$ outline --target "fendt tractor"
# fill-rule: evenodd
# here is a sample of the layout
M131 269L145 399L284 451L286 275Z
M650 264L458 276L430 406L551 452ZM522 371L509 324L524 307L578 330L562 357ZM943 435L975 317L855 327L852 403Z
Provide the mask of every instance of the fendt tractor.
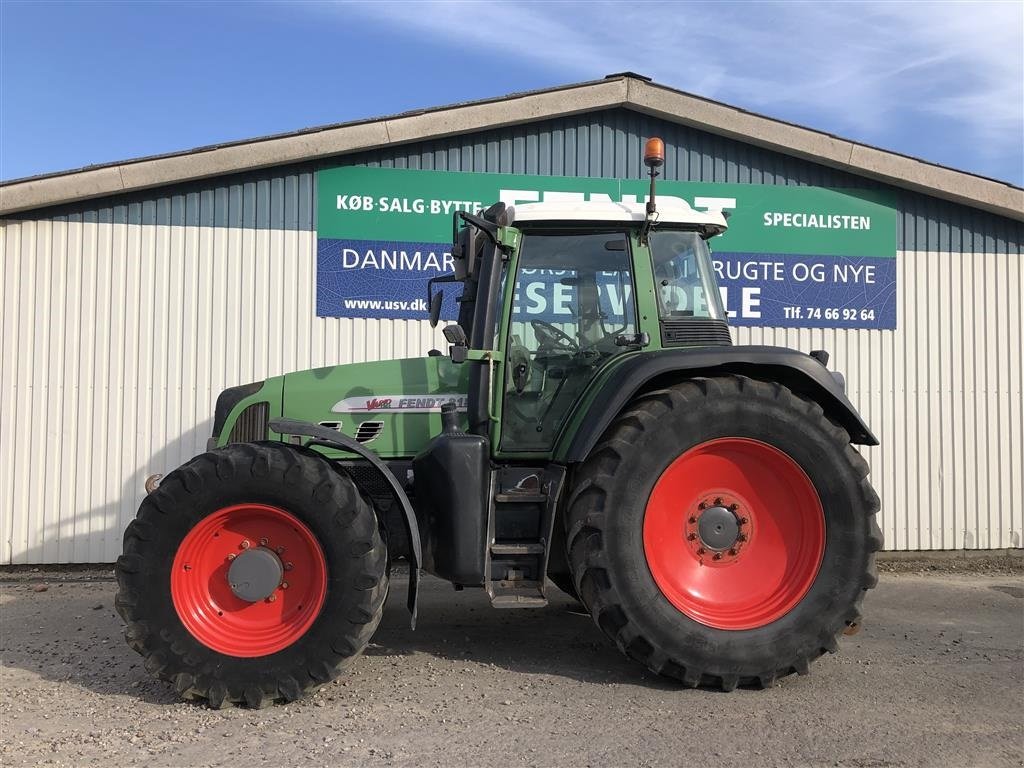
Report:
M877 583L873 556L883 543L875 518L880 505L856 446L878 443L846 396L843 377L827 370L827 352L733 345L707 242L727 229L726 217L654 195L665 146L655 138L644 146L651 190L646 202L545 202L454 214L451 273L427 284L431 323L440 320L445 283L460 283L456 323L443 328L448 354L311 369L224 390L217 399L209 449L153 484L125 533L117 600L129 645L145 657L147 671L171 683L181 696L219 706L294 700L334 678L365 649L380 621L394 561L408 562L407 603L414 629L422 572L463 588L483 589L495 608L526 609L545 607L551 583L582 603L600 630L628 657L688 687L772 686L783 675L807 672L809 664L859 628L862 596ZM545 278L565 312L544 315L528 294Z

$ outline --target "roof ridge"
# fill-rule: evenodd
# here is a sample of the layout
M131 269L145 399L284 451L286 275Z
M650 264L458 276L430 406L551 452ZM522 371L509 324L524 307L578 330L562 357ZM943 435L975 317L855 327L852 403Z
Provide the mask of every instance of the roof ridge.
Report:
M624 71L604 78L376 117L302 129L296 131L202 146L191 149L0 182L0 215L200 179L369 150L377 147L416 142L618 107L622 107L815 162L869 178L1024 221L1024 187L856 141L655 83L646 76Z

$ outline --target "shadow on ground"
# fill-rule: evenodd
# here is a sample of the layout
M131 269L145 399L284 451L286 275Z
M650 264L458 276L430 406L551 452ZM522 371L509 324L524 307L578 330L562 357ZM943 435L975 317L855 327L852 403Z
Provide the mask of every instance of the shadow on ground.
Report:
M411 630L405 605L407 580L401 576L394 579L383 619L365 655L398 660L413 655L494 666L518 673L556 675L583 682L630 683L670 691L680 686L651 674L608 643L580 604L551 587L551 603L544 609L495 610L481 590L456 593L446 583L427 578L422 591L417 629ZM178 701L170 686L154 679L144 670L143 659L125 645L121 620L112 607L117 584L107 581L90 583L49 581L45 592L33 591L40 582L16 582L3 584L3 603L0 609L0 651L4 668L17 668L58 683L70 683L102 695L129 695L150 703L172 703ZM28 635L28 642L11 642L14 626L20 638Z
M557 675L583 682L637 683L668 690L682 687L672 681L649 673L645 668L623 656L602 634L582 605L549 584L549 606L541 609L493 609L483 590L454 591L450 585L433 579L426 580L415 631L409 630L409 615L405 607L406 582L393 583L382 623L365 654L376 656L396 656L423 654L454 661L463 660L492 665L519 673Z
M3 669L17 668L57 683L70 683L102 695L127 695L148 703L172 703L178 700L172 689L149 676L143 666L143 659L128 648L123 639L122 622L112 606L117 585L111 581L84 583L76 581L50 581L46 582L4 584L2 588L3 601L0 605L0 648ZM41 586L46 586L46 592L35 592Z

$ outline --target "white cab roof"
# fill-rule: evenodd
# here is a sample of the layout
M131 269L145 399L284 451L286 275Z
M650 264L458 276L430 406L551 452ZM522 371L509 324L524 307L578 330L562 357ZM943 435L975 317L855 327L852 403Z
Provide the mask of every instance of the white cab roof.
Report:
M638 202L580 201L553 201L521 204L508 208L510 223L547 221L554 222L621 222L640 223L647 217L645 203ZM674 224L699 226L719 235L727 229L726 219L720 211L703 212L695 210L684 201L673 197L656 198L657 207L656 222L660 224Z

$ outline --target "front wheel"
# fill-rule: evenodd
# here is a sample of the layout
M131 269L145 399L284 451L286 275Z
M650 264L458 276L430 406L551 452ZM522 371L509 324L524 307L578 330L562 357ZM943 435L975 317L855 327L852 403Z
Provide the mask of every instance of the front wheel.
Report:
M125 621L128 644L146 658L146 670L172 683L183 698L204 699L216 707L237 702L256 708L277 700L291 700L334 678L364 649L381 618L387 588L386 553L374 513L351 479L314 451L273 443L235 444L197 457L169 475L142 503L136 520L128 526L116 570L119 586L116 607Z
M837 650L837 636L859 624L862 595L875 584L874 553L882 544L875 518L880 503L867 480L868 465L849 443L849 435L826 417L820 407L780 385L733 376L689 381L644 395L617 418L575 477L566 518L570 565L582 599L599 626L623 651L655 671L691 685L714 685L730 691L740 684L771 685L780 675L807 671L809 663L826 651Z

